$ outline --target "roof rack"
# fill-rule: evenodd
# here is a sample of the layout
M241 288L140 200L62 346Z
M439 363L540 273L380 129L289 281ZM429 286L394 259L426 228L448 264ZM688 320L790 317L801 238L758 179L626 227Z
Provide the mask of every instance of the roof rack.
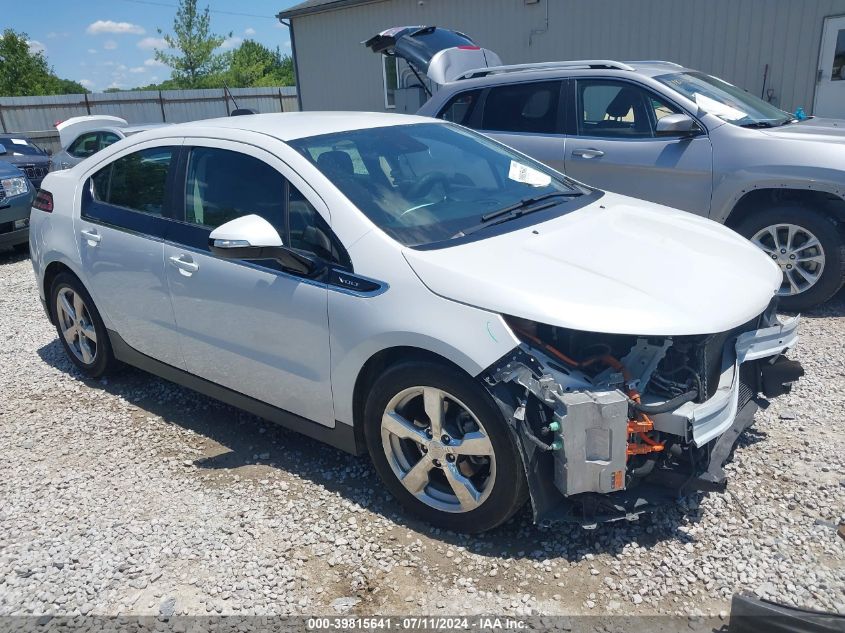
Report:
M575 60L571 61L564 61L518 64L475 69L461 75L456 79L469 79L494 74L534 70L572 69L583 68L600 68L632 71L636 69L626 63L610 60Z
M647 64L662 65L666 65L679 68L684 68L684 66L680 64L674 62L663 60L638 60L634 61L629 61L625 63L632 64Z

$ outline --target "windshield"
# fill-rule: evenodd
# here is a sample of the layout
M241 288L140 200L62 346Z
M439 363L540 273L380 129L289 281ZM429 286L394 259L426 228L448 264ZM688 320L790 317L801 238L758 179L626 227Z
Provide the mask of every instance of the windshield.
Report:
M15 137L0 137L0 145L3 145L9 155L41 156L45 154L43 150L33 144L27 139Z
M791 122L794 116L720 79L697 72L684 72L658 76L654 79L680 93L698 105L701 109L730 123L741 126L749 126L772 127Z
M538 163L519 155L480 135L448 124L425 123L349 131L294 140L290 144L312 162L351 201L377 225L405 246L419 246L450 239L475 226L497 211L511 211L510 207L524 203L529 206L533 199L549 194L579 194L584 192ZM562 196L553 200L565 203L566 197Z

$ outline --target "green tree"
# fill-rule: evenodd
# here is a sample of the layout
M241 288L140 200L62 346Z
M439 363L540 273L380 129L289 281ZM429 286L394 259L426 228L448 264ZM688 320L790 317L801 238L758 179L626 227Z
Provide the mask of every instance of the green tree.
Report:
M232 32L225 36L210 33L210 15L208 6L200 13L197 9L197 0L180 0L173 24L173 34L165 34L158 28L169 48L176 49L177 53L169 53L164 50L155 49L155 58L172 68L172 78L187 88L196 88L207 87L208 79L225 70L226 56L214 52Z
M27 33L20 33L10 29L5 29L0 37L0 96L22 96L83 93L88 92L82 85L74 81L59 78L52 71L43 52L30 50Z
M44 94L51 74L46 58L42 52L31 52L27 40L27 35L23 33L17 33L11 29L5 29L0 40L0 95L7 96L23 96Z
M263 45L253 40L246 40L235 50L229 56L229 67L225 75L226 82L231 87L285 86L294 85L293 65L290 56L282 56L278 48L274 51Z

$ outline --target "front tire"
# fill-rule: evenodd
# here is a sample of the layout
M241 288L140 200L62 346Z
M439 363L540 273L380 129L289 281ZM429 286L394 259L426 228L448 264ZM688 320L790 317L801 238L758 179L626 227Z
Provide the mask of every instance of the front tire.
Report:
M828 216L813 210L797 206L781 206L753 214L740 223L736 230L762 250L780 266L783 273L783 283L778 293L780 298L779 306L790 311L800 311L817 306L831 298L842 286L845 279L845 240L841 231Z
M60 341L68 357L80 371L90 378L98 378L110 372L116 364L106 329L91 297L78 278L66 272L58 274L53 283L50 294L50 304L52 315Z
M390 368L373 384L365 409L365 435L368 449L377 472L391 493L409 510L433 525L462 532L480 532L491 529L505 522L524 504L528 495L527 484L517 446L500 410L487 392L477 381L457 369L430 362L408 362Z

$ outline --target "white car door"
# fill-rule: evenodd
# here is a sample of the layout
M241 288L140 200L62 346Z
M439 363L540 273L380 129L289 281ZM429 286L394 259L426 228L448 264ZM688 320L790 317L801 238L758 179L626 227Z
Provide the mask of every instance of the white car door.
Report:
M98 308L106 314L111 325L122 339L137 351L178 368L185 366L179 349L174 316L168 291L163 258L163 242L172 223L173 209L168 190L174 174L179 147L172 138L164 146L162 141L145 143L121 154L107 164L91 170L84 181L80 213L74 223L83 270L89 290Z
M216 258L208 250L208 236L215 227L243 215L258 214L276 227L286 244L330 258L331 250L328 225L321 214L329 215L321 200L279 158L254 146L228 141L197 138L185 140L186 165L179 181L184 188L181 228L170 236L164 252L168 281L187 370L202 378L326 426L335 426L331 391L327 285L322 281L287 272L275 261L251 262Z

